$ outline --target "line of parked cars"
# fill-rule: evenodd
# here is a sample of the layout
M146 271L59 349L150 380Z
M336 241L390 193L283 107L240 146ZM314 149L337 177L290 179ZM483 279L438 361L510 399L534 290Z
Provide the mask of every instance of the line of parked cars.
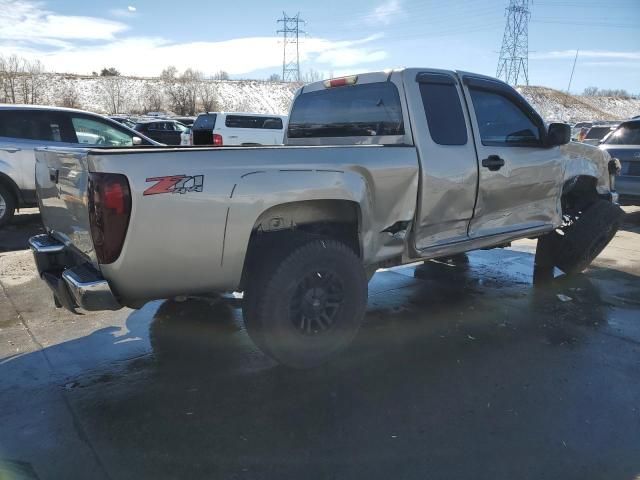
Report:
M640 116L636 116L625 122L611 121L598 121L578 122L572 126L572 140L599 147L621 162L621 172L616 181L616 188L622 199L629 201L636 202L640 200Z
M282 145L287 116L208 112L195 117L165 117L158 113L142 117L136 117L120 115L108 117L80 110L46 106L18 105L0 105L0 227L10 222L16 209L37 206L34 172L35 164L35 147L72 146L121 147L174 145L178 146L199 145L217 146L250 145Z

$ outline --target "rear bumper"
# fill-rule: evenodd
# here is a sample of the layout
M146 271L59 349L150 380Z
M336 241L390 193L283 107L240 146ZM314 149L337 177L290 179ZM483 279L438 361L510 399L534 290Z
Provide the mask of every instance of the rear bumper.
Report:
M122 307L111 289L109 284L91 264L78 260L78 256L73 253L63 244L48 234L30 237L29 242L39 274L52 290L58 304L72 311L78 308L90 311L105 310L118 310Z

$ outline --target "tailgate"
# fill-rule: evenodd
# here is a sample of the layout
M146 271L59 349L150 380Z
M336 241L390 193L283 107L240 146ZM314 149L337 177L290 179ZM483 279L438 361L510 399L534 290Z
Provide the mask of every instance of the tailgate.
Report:
M66 245L72 246L95 264L96 259L90 232L87 190L88 174L87 159L88 149L76 148L41 148L36 150L36 186L43 222L48 232Z

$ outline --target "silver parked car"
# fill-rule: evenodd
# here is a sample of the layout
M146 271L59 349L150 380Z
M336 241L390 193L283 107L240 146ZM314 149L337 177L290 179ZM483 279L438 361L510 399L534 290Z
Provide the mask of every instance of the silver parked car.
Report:
M640 119L628 121L620 124L616 130L608 136L600 146L601 149L607 151L611 156L621 161L621 171L620 176L616 180L616 187L620 196L628 200L640 201Z
M34 174L35 168L34 148L46 146L72 146L80 144L84 146L129 147L136 145L160 145L160 144L117 122L99 115L79 110L46 106L18 105L0 104L0 227L11 221L15 208L37 206Z

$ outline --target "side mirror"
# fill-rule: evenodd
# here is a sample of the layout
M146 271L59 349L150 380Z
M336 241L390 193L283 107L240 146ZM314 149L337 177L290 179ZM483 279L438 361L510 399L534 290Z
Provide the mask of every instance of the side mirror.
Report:
M142 143L143 143L141 138L136 136L133 136L132 139L132 143L134 146L137 145L142 145Z
M571 126L567 124L563 123L551 123L548 128L545 144L548 147L563 145L569 143L571 139Z

